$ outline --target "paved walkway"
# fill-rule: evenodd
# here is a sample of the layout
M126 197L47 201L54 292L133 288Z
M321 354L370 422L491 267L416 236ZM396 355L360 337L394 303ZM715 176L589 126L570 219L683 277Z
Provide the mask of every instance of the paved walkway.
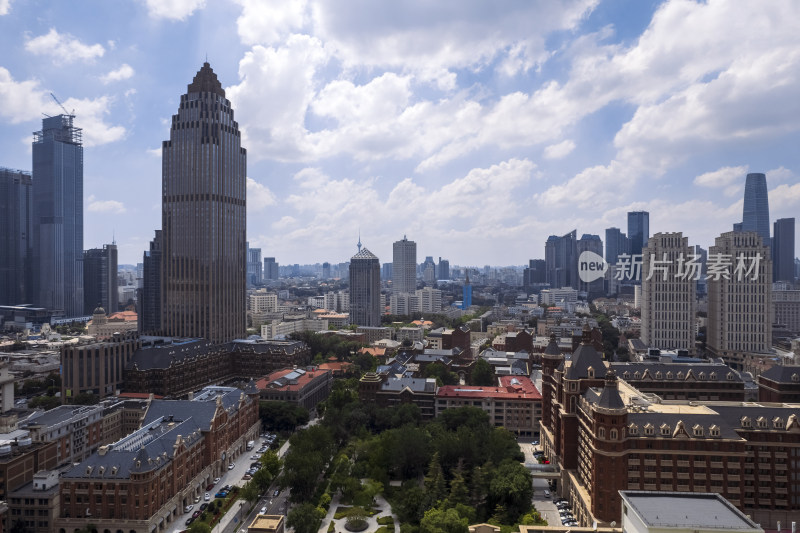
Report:
M395 533L399 533L400 523L398 517L391 512L391 508L388 502L384 499L382 495L377 495L375 498L376 503L375 507L380 511L367 519L368 526L365 532L375 532L380 526L376 520L381 517L392 516L394 523L394 529ZM335 531L338 533L347 533L345 526L346 518L334 519L336 511L340 505L340 497L338 493L332 499L327 515L323 520L318 533L326 533L331 522L335 523Z

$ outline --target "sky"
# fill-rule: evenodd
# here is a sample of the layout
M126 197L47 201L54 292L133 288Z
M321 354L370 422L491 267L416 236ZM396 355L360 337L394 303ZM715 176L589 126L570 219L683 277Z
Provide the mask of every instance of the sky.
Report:
M231 100L248 154L247 234L251 245L282 264L347 261L355 252L358 239L384 262L391 262L392 242L406 237L417 242L418 259L444 257L454 266L519 265L543 256L547 236L572 231L603 235L607 227L626 229L628 210L649 210L651 233L682 231L692 245L707 246L741 219L744 180L748 172L767 173L771 219L800 216L800 31L800 3L795 0L757 2L616 0L427 1L339 0L80 0L69 1L0 0L0 166L30 170L32 132L40 129L42 113L60 114L51 92L74 114L84 137L84 248L117 241L120 263L138 263L161 221L161 148L181 96L207 57Z

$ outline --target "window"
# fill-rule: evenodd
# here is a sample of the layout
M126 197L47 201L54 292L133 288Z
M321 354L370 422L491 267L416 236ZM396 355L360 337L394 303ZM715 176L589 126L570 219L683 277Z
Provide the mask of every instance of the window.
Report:
M638 433L638 426L635 424L631 423L628 427L628 433L631 435L637 435Z
M672 371L668 371L667 374L667 379L673 379L673 375Z
M666 424L662 424L660 427L661 433L663 435L668 436L670 433L670 426Z
M774 428L779 429L783 429L784 425L783 421L781 418L777 417L773 419L773 424Z
M616 429L611 429L610 432L610 439L613 440L617 440L618 436L618 433Z
M651 426L653 425L649 423L645 425L644 429L645 435L653 435L654 433L654 426Z
M700 437L704 435L704 428L698 424L696 424L693 428L693 435L697 437Z

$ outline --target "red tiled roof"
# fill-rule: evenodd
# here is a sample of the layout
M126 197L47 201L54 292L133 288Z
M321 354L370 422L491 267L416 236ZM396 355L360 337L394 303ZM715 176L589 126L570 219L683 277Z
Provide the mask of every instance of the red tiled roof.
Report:
M322 370L341 371L353 366L353 363L347 362L331 362L327 363L319 364L318 369Z
M332 370L318 369L317 370L305 371L304 375L299 376L296 383L288 384L282 387L276 387L271 390L297 391L301 390L313 380L323 374L330 373ZM267 390L272 382L285 376L297 369L291 368L286 368L281 370L276 371L264 378L259 379L256 383L256 387L260 390Z
M450 385L440 387L436 392L437 397L449 397L453 398L457 397L472 398L492 398L497 400L518 399L527 399L532 401L541 400L542 398L541 394L533 383L529 378L522 376L500 376L500 386L484 386Z
M359 351L359 353L369 354L373 356L382 356L386 355L386 348L380 347L362 347Z

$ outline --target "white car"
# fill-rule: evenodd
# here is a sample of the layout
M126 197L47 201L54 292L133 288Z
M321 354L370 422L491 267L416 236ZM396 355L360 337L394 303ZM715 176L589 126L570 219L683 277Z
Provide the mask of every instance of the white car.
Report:
M204 501L210 501L210 494L206 492L204 495Z
M215 484L219 483L219 482L221 478L217 477L218 478L214 478L213 483Z
M268 507L264 506L260 509L259 513L263 515L267 514L267 508Z
M235 466L235 463L231 463L228 467L228 470L232 470Z
M188 505L184 508L184 512L187 513L191 512L194 507L194 505L190 505L192 504Z

